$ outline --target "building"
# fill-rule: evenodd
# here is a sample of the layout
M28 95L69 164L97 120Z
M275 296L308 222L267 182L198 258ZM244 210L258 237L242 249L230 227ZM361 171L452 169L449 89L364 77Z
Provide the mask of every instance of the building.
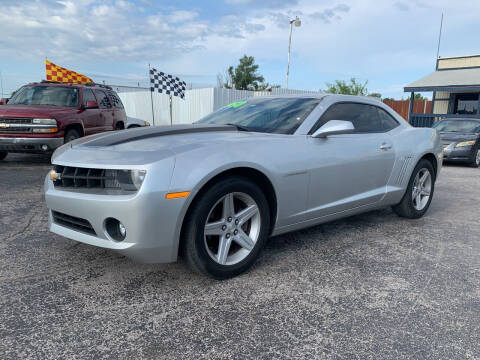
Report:
M411 96L409 116L409 121L413 126L422 127L430 127L436 122L444 118L453 118L480 117L479 111L480 107L480 55L470 55L466 56L437 58L436 71L408 85L404 89L405 92L410 92ZM431 113L427 114L415 114L412 108L415 92L433 92L432 100L433 102Z

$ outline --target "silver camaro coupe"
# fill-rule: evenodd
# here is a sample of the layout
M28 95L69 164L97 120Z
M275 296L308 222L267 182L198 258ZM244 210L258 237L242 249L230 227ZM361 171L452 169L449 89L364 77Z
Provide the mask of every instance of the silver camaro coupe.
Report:
M236 276L252 265L269 237L374 209L391 206L398 215L408 218L419 218L425 214L433 197L435 182L442 164L442 146L436 130L428 128L413 128L387 106L375 99L349 96L319 94L282 97L256 97L231 104L190 125L143 128L99 134L75 140L60 147L52 156L53 168L45 179L45 193L52 232L88 244L114 250L140 262L174 262L180 254L194 270L219 279Z

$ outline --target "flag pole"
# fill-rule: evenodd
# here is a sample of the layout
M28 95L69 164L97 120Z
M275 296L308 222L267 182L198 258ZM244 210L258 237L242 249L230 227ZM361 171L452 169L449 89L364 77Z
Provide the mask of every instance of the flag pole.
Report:
M172 96L170 93L169 97L170 113L170 120L171 126L173 125L173 121L172 106Z
M152 118L152 125L155 126L154 110L153 99L153 92L151 88L150 89L151 104ZM151 71L150 64L148 64L149 70L149 79L151 83L151 74L150 69Z

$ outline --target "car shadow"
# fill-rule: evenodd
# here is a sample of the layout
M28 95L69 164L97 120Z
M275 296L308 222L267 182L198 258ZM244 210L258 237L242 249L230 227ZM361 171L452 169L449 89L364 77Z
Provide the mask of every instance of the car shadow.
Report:
M51 154L31 154L13 153L9 153L5 159L0 162L0 166L5 165L25 165L29 166L36 165L51 165Z

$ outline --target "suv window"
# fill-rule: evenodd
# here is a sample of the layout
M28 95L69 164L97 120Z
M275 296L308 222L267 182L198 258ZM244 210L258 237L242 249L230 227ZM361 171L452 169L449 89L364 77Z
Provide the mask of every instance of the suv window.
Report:
M124 107L118 95L113 91L108 91L108 93L112 102L114 107L116 108L123 109Z
M105 92L101 90L95 90L95 93L98 99L99 108L111 108L112 106Z
M377 108L380 119L382 123L383 131L389 131L395 128L399 125L398 121L396 120L388 113L383 109L379 108Z
M355 128L355 133L368 133L381 132L385 131L377 111L377 107L371 105L358 103L336 103L329 107L309 133L311 134L330 120L343 120L352 122Z
M83 92L83 100L82 102L83 106L86 106L88 101L92 101L96 102L97 101L94 95L92 90L90 89L84 89Z

